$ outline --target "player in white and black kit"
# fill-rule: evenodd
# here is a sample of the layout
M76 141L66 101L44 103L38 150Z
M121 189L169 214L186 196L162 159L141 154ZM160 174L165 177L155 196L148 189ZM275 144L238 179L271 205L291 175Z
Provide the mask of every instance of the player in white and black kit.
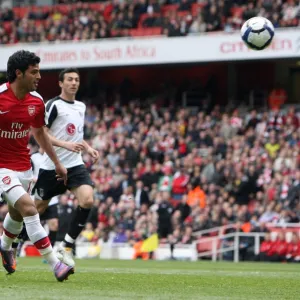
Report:
M75 265L72 255L72 249L76 239L84 227L93 203L93 183L82 159L81 151L85 150L96 162L99 157L99 153L88 145L83 139L84 122L86 107L84 103L75 100L76 94L79 88L80 81L78 69L69 68L62 71L59 76L59 84L61 88L61 94L46 103L46 124L50 138L53 144L57 155L64 166L68 171L68 178L66 186L63 182L57 180L55 170L53 163L45 152L43 162L41 163L37 182L34 188L35 201L38 211L42 215L48 206L51 198L64 193L68 190L72 191L78 200L79 204L70 222L69 228L64 240L58 247L57 252L57 257L71 267Z

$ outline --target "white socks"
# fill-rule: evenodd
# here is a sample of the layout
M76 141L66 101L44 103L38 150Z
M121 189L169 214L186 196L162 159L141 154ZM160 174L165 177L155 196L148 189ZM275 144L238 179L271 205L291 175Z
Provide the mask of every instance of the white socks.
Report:
M59 261L57 257L55 255L52 247L50 241L46 232L40 223L40 219L38 214L36 214L36 215L28 217L24 217L24 221L26 228L28 236L29 237L31 241L48 262L51 266L53 270Z
M25 223L26 229L28 236L32 243L35 243L40 240L48 236L46 232L42 226L40 222L39 214L36 214L36 215L23 218Z
M16 237L19 235L22 230L23 226L23 222L18 222L14 220L11 218L9 213L8 212L4 220L3 226L4 230L3 229L3 234L1 237L1 247L2 249L7 251L11 249L11 246Z

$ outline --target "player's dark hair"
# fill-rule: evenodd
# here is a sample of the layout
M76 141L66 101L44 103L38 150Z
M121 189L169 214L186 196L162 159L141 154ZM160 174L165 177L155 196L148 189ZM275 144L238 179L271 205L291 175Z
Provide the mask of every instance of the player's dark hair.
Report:
M8 60L7 65L7 79L10 83L14 82L17 76L16 75L16 71L19 70L24 74L25 72L29 67L29 66L33 66L40 63L40 57L38 57L35 53L23 50L20 50L11 55Z
M79 71L77 68L67 68L63 70L62 70L59 75L59 81L62 82L64 81L64 75L68 73L75 73L79 75L77 76L80 76Z

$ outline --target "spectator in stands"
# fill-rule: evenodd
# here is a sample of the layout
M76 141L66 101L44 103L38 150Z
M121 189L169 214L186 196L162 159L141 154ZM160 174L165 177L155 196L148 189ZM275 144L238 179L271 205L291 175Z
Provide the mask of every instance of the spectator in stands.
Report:
M189 189L189 191L187 197L187 204L192 208L199 207L200 209L204 209L206 206L206 197L205 193L201 188L197 179L193 179L193 181L188 189Z
M247 8L244 10L243 15L243 20L245 20L245 21L251 18L256 16L258 13L257 7L256 9L253 2L248 2Z
M292 233L292 238L290 242L288 243L286 256L286 260L289 262L297 262L296 258L299 254L299 237L297 233L295 232Z
M287 94L283 87L282 88L281 84L277 83L270 93L268 100L270 108L275 111L278 111L285 102L286 104L287 98Z
M141 206L145 206L148 207L150 206L150 202L148 192L144 187L144 185L142 181L140 179L136 184L136 189L134 197L135 203L136 208L141 208Z
M277 262L281 262L286 260L287 251L288 249L288 245L286 241L285 234L284 232L279 232L276 241L272 242L271 247L268 253L269 258L270 256L270 261Z
M174 174L172 185L172 198L175 200L181 200L184 194L186 194L187 190L187 186L190 178L188 174L185 171L184 167L182 165L179 170Z
M92 223L87 223L84 229L81 233L79 239L79 241L84 242L89 242L93 240L95 234L94 229Z
M193 34L196 33L201 33L206 32L206 24L203 19L202 15L199 15L192 23L189 29L189 33Z
M1 11L0 19L1 21L8 22L13 21L15 17L13 10L9 8L4 8L2 12Z
M215 5L211 5L205 17L205 21L207 25L207 31L216 31L221 29L221 19L219 14Z
M256 256L256 260L259 261L270 261L271 252L270 252L272 245L272 243L270 233L266 233L264 240L261 244L260 247L260 251L259 255Z
M0 43L32 42L66 40L76 40L96 39L113 36L131 36L136 34L130 30L140 26L145 27L162 27L161 33L170 36L180 36L188 33L209 32L223 30L229 32L239 29L243 21L253 16L259 15L269 18L273 23L275 27L290 27L299 25L299 11L294 2L275 2L270 5L270 1L261 3L261 1L253 2L242 1L236 2L228 1L208 2L203 8L194 9L194 3L188 0L174 0L162 3L156 0L147 1L141 0L132 3L122 2L108 2L106 6L100 5L91 7L89 3L63 0L64 3L70 3L70 6L64 7L55 6L50 10L39 9L20 15L13 10L5 9L0 15L0 21L12 22L14 26L4 26ZM15 35L13 29L16 25L18 32L25 26L29 24L30 30L40 27L39 32L26 32L26 35ZM165 4L174 4L179 5L171 10L165 9ZM94 24L100 25L100 30L96 31L92 28ZM161 14L166 10L167 18ZM144 14L148 14L148 17L144 19ZM186 16L180 12L187 12ZM200 13L205 21L201 20ZM34 24L37 20L39 25Z
M187 0L181 0L179 6L178 10L181 11L189 11L191 8L191 2Z

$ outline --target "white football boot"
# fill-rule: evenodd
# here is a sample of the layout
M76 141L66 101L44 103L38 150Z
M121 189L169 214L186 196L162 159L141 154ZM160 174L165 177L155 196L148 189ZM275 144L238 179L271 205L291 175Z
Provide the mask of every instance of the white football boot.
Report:
M71 248L67 248L65 247L61 244L59 244L56 251L56 255L58 259L67 265L71 267L74 267L75 265L74 257L73 256L72 250Z

